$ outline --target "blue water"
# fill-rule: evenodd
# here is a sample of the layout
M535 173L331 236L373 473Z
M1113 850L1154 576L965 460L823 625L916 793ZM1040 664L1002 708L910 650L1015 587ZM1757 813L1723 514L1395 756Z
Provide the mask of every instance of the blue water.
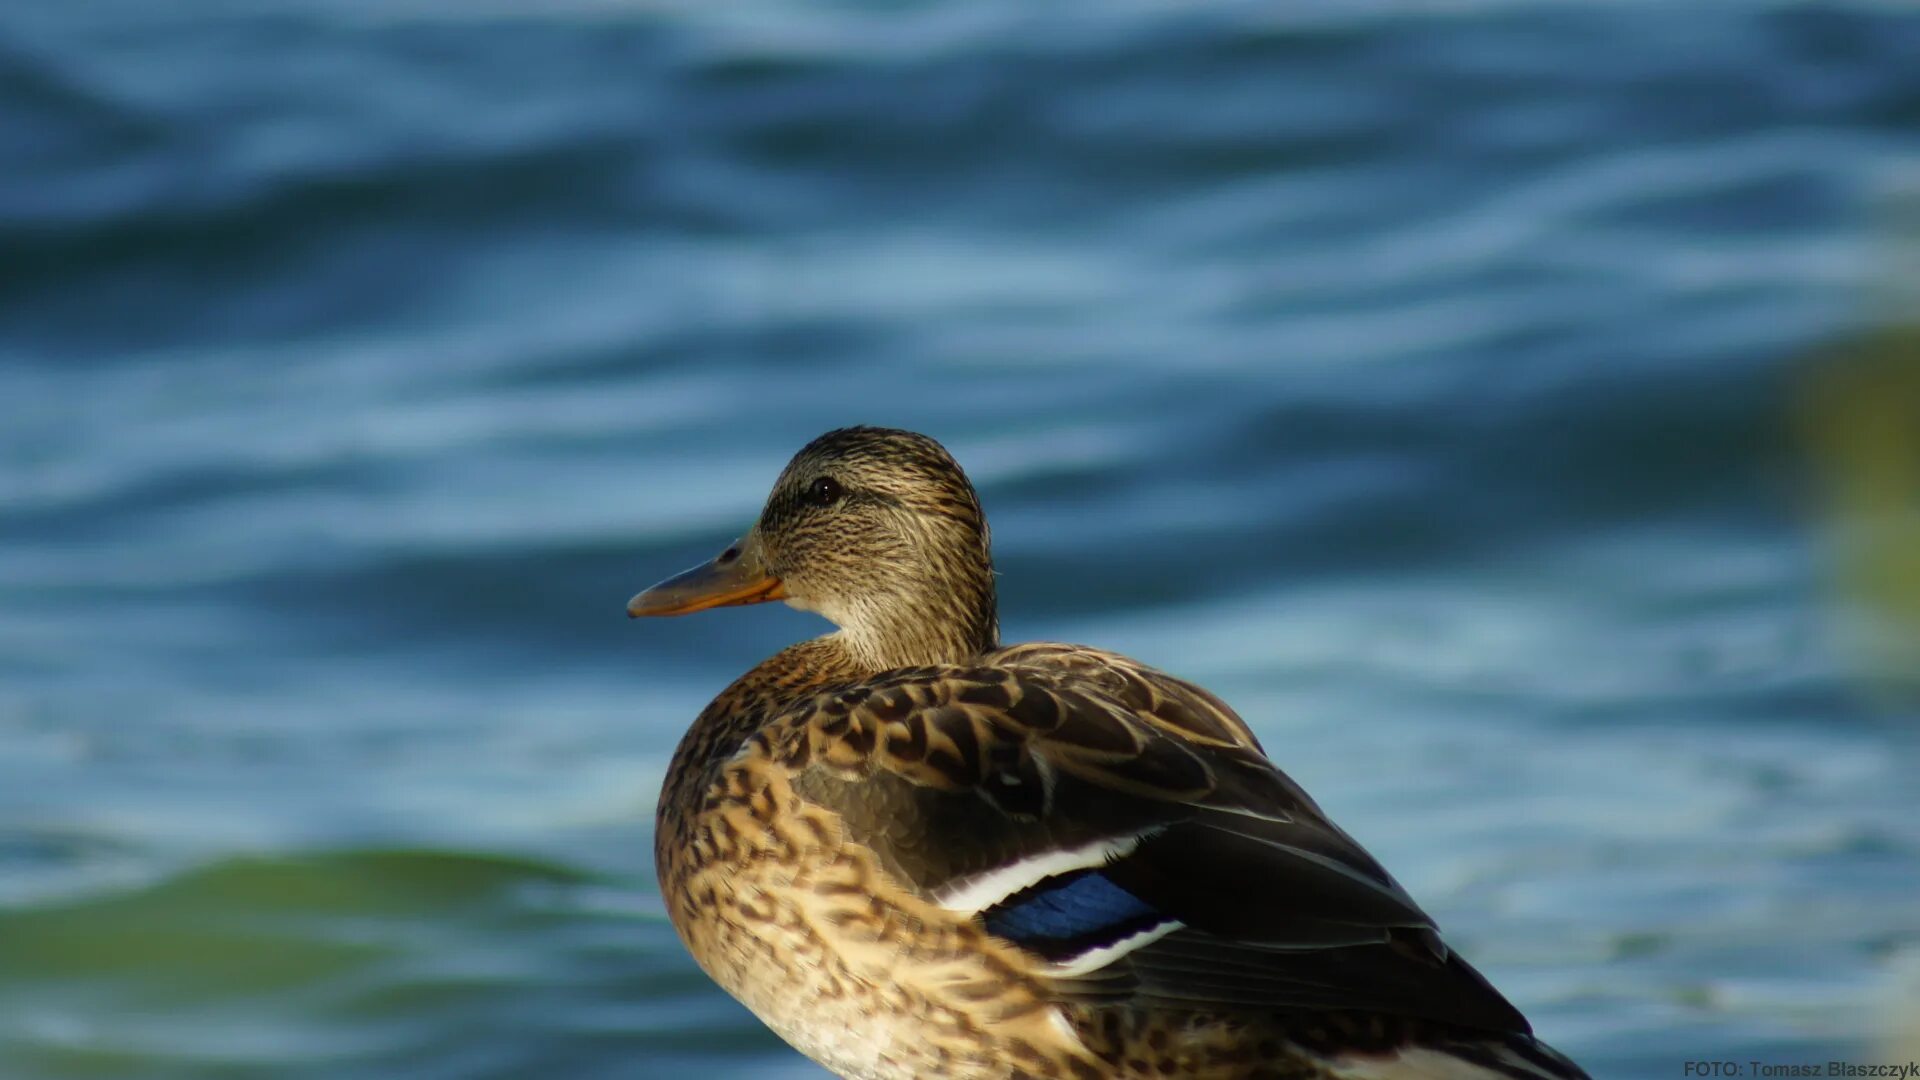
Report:
M1672 1078L1686 1059L1873 1060L1900 997L1920 983L1920 734L1911 700L1867 681L1845 633L1824 476L1804 437L1806 373L1875 318L1920 164L1920 18L1903 5L1714 3L899 4L102 0L0 5L0 1078L818 1077L699 974L666 925L650 870L652 804L669 751L701 704L751 662L823 625L776 605L630 625L625 598L741 532L788 454L823 429L855 421L914 427L944 440L974 475L993 523L1007 638L1064 638L1121 650L1209 685L1240 707L1279 761L1384 861L1547 1037L1603 1077Z

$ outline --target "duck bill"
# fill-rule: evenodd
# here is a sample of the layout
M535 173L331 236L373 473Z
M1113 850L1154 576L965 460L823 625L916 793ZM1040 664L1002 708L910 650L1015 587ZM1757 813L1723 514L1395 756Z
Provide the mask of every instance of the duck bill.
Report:
M751 604L784 599L786 594L782 581L770 573L758 555L757 545L744 541L733 544L714 559L660 582L633 597L627 605L627 612L632 618L680 615L716 607Z

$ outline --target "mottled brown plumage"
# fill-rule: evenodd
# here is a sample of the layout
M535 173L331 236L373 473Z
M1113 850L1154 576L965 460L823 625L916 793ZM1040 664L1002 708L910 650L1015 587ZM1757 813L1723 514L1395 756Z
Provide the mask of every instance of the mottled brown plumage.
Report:
M827 616L840 630L782 651L739 678L703 711L677 749L661 797L655 862L672 921L701 967L796 1047L847 1078L997 1080L1025 1077L1239 1080L1346 1076L1579 1077L1585 1074L1533 1039L1524 1018L1448 948L1406 892L1266 757L1245 722L1204 689L1109 652L1063 644L999 645L986 518L960 467L934 440L907 432L857 427L829 433L803 449L780 476L753 531L715 560L636 596L629 612L654 616L778 598Z

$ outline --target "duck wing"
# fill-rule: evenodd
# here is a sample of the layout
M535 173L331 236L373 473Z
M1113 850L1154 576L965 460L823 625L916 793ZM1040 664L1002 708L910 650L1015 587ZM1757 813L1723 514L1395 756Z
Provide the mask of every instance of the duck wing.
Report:
M1364 1011L1500 1032L1527 1033L1527 1022L1481 976L1443 944L1432 921L1373 857L1328 818L1305 792L1267 759L1243 719L1206 690L1115 654L1070 645L1032 644L997 650L972 663L896 670L798 702L753 738L759 751L785 763L802 798L834 810L901 886L932 902L975 918L991 933L1023 950L1064 1000L1293 1011Z

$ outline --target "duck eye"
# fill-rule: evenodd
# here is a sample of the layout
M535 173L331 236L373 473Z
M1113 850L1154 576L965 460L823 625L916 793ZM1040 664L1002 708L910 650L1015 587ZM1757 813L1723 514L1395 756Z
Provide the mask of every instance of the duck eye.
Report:
M815 480L806 491L806 501L816 506L826 506L839 499L843 494L843 490L838 482L829 477L822 477Z

